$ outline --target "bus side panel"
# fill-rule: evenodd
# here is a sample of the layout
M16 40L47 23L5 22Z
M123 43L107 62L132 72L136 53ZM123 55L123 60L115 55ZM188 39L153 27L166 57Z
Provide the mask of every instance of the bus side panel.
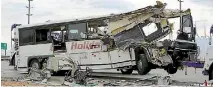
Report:
M101 51L101 45L102 45L100 40L86 40L84 41L74 41L66 42L67 53L77 53L92 52L97 52Z
M133 63L134 58L133 60L131 56L130 55L131 51L130 53L129 50L124 50L126 51L120 50L119 51L117 50L110 52L111 62L112 60L113 66L112 64L113 68L128 66L134 65L136 63Z
M80 65L82 66L86 66L93 69L99 69L108 68L112 68L111 65L111 61L109 57L108 52L94 52L90 53L82 53L80 56L80 62L81 60ZM93 67L94 66L96 67Z
M19 56L17 60L20 59L20 64L19 62L18 67L27 67L27 65L28 57L37 56L44 56L53 55L53 51L51 50L52 46L52 43L47 43L49 44L42 44L34 45L30 45L20 46L19 49Z
M209 46L207 49L206 57L204 67L205 69L209 70L210 67L213 62L213 46Z
M23 55L16 55L15 60L15 64L18 68L19 67L27 68L27 63L28 57L27 57Z
M77 56L74 57L78 57L80 60L80 64L82 67L82 69L85 69L87 67L94 69L98 69L111 68L111 61L109 57L109 53L107 52L101 52L103 51L102 46L102 44L100 40L87 40L83 41L76 41L66 42L67 52L69 54L75 55L77 54L81 54Z
M20 55L29 56L45 55L53 55L52 47L52 43L47 43L49 44L44 44L32 45L20 46L19 52L20 50Z
M119 62L119 57L118 50L112 50L114 51L110 51L109 55L111 59L111 62L114 63Z

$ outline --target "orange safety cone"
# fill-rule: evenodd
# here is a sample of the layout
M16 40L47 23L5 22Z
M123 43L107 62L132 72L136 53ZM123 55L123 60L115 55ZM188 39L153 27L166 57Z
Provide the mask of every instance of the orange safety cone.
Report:
M207 81L205 79L204 84L204 86L207 86Z

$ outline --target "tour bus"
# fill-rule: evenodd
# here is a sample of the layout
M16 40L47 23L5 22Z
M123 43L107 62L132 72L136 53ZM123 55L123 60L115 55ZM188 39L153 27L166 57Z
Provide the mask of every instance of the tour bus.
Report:
M133 48L126 51L116 49L112 51L108 51L106 46L103 45L101 39L104 35L103 31L105 26L102 22L97 20L95 21L88 22L88 20L78 21L74 20L74 22L64 22L54 23L48 22L43 24L33 25L22 26L18 26L14 29L15 35L13 39L15 43L15 52L12 59L16 69L22 72L27 72L28 67L42 68L43 63L48 63L50 58L59 60L53 63L59 68L68 63L68 62L64 60L64 56L68 55L82 67L82 69L86 69L86 66L88 66L92 69L104 69L117 68L125 66L130 66L135 65ZM65 66L60 70L68 70L71 68Z
M168 18L180 17L178 9L173 12L170 10L163 14L166 4L159 4L161 5L150 6L130 12L119 14L113 14L106 16L80 19L60 21L52 21L40 24L34 24L17 26L14 30L14 36L13 40L15 43L15 52L12 57L11 65L15 65L15 68L20 71L27 72L29 67L43 68L43 64L51 65L50 69L54 71L63 70L68 70L71 68L68 66L63 66L69 63L63 59L68 56L74 61L83 69L87 67L94 70L107 69L115 69L119 70L124 74L131 74L133 70L137 70L140 75L144 75L148 73L151 69L160 68L164 68L168 73L173 74L177 72L177 68L181 66L181 61L188 59L191 53L196 53L196 44L193 40L195 33L195 28L194 30L192 20L191 13L187 11L185 16L183 12L183 28L190 32L181 31L182 33L178 36L180 40L170 41L172 40L167 40L159 42L158 40L170 34L173 28L171 23L169 23ZM153 29L153 32L146 33L146 29ZM150 26L154 26L155 27L146 28ZM165 16L165 18L160 18Z

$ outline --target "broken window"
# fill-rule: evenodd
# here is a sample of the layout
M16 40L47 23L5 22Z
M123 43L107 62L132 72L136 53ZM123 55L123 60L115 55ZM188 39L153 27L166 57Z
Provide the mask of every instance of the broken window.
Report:
M40 30L36 30L36 43L38 43L47 42L48 38L47 40L48 36L49 29L38 29Z
M34 44L35 40L35 33L33 29L25 28L27 29L19 29L19 42L20 46L27 45Z
M88 39L99 39L104 35L102 30L106 27L89 27L87 33Z
M80 40L86 38L85 32L86 34L87 24L85 23L79 23L77 24L69 24L68 27L69 37L67 37L71 40Z
M152 23L148 25L143 27L143 31L145 35L146 36L147 36L153 33L158 30L156 24L154 23Z

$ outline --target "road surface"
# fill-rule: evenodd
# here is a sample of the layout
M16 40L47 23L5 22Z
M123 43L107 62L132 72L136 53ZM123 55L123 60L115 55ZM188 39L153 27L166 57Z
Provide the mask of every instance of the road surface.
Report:
M185 75L185 71L181 71L181 70L176 73L177 74L171 75L170 74L172 80L176 80L182 82L196 82L203 83L206 79L208 82L208 76L206 76L202 75L202 69L196 69L196 73L195 74L195 69L193 68L188 68L187 72L188 74L189 75ZM9 62L7 61L1 61L1 78L10 77L19 77L27 75L25 74L21 74L17 72L17 71L13 69L13 66L9 66ZM151 75L155 76L153 75L161 76L165 76L169 75L167 72L162 69L153 69L149 74L145 76L137 75L137 72L135 71L132 73L135 75L130 75L126 77L132 78L136 78L141 79L145 78L145 77L150 75L151 77ZM111 70L95 70L97 71L93 71L97 74L101 75L101 74L106 76L108 75L120 77L124 76L119 72L121 71ZM52 76L50 80L49 79L48 83L56 85L59 85L63 83L64 81L64 76ZM104 74L100 72L105 72L105 74ZM114 74L109 74L112 73ZM103 78L98 78L101 79ZM109 79L111 78L106 78ZM122 80L121 78L120 80Z

